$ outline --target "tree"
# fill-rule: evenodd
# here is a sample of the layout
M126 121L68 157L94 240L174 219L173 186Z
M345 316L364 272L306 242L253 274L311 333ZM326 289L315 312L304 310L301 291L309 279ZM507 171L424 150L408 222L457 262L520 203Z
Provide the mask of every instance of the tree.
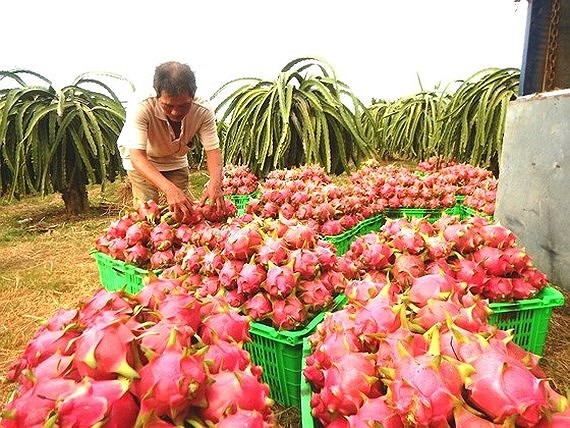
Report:
M35 71L21 70L0 71L0 81L9 78L13 86L0 90L0 193L11 198L27 194L60 192L68 214L78 214L88 210L87 184L99 184L103 187L107 181L112 181L123 172L116 142L125 120L125 108L111 87L102 81L100 77L108 77L128 83L133 90L132 84L122 77L111 73L85 73L79 76L70 85L59 90L54 88L48 79ZM23 77L38 79L41 84L30 85Z
M225 162L236 165L243 164L248 166L252 172L259 176L264 176L273 169L286 168L306 164L320 164L327 172L340 173L372 155L372 141L367 141L361 121L356 119L367 110L345 84L337 80L333 68L323 61L313 58L298 58L288 63L281 71L275 81L268 81L257 78L240 78L224 83L211 99L219 98L221 93L237 84L242 83L217 105L216 112L220 115L219 128ZM343 100L351 100L352 109L345 105Z

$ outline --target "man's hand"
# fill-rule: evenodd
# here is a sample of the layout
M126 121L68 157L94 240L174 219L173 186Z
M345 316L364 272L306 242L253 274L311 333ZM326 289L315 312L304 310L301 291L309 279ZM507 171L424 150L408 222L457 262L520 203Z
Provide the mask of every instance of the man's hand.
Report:
M204 205L208 198L211 206L215 211L217 213L223 213L225 209L223 194L222 190L220 185L216 185L210 180L207 184L201 199L201 204Z
M175 220L179 222L183 222L187 219L191 217L192 210L194 209L192 202L183 191L173 184L165 193L169 209L173 214Z

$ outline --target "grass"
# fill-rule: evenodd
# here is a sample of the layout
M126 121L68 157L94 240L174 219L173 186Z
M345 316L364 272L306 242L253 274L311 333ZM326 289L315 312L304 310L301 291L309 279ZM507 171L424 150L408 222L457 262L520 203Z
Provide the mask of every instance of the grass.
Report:
M12 361L20 355L42 321L48 319L60 308L76 308L81 300L90 297L99 287L99 278L96 263L89 254L95 239L111 222L130 209L129 190L125 183L119 182L109 186L103 194L97 186L89 189L91 211L87 214L71 217L65 214L63 203L57 194L46 197L33 197L11 202L0 199L0 312L2 316L0 323L0 377L4 378ZM570 391L570 381L568 375L570 371L570 293L566 290L558 288L565 294L566 306L555 308L541 364L559 392ZM276 414L285 427L299 426L299 414L297 410L277 407ZM207 177L203 172L192 173L191 184L195 197L199 197ZM5 403L13 389L13 385L0 380L0 403Z

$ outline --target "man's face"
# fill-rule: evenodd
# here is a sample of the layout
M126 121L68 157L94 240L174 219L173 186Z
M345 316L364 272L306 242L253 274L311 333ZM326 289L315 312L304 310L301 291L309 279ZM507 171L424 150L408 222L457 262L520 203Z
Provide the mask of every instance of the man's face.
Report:
M158 99L159 104L166 115L171 121L177 122L181 122L184 117L189 111L191 107L192 103L192 98L189 94L185 94L174 96L172 96L166 92L162 92Z

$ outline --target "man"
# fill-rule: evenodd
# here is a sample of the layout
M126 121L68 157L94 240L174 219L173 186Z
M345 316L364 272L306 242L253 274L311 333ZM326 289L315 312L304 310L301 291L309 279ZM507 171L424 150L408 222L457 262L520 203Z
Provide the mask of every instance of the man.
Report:
M127 108L127 117L118 142L124 166L132 186L133 200L136 205L151 199L158 201L159 192L164 193L169 208L176 218L183 221L189 215L192 208L192 202L188 194L189 175L187 154L195 136L199 136L200 141L206 152L209 181L200 202L205 203L207 199L215 210L219 212L224 208L222 189L222 159L216 125L214 112L202 99L195 97L196 89L195 75L188 65L173 61L164 63L156 67L153 82L155 94L144 99Z

